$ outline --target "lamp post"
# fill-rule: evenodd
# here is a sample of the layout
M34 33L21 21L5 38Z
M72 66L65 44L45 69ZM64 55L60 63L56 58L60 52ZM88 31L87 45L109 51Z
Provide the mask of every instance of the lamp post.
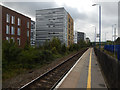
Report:
M105 46L107 42L106 35L108 32L105 32Z
M95 41L95 47L96 45L96 26L95 29L95 38L94 43Z
M113 31L114 29L113 33L114 32L113 38L114 36L114 42L113 40L114 46L114 57L116 53L115 54L116 50L115 52L115 46L116 34L116 24L115 24L111 26L113 26Z
M93 4L92 6L94 6L98 5L99 7L99 49L101 49L101 5L97 4Z

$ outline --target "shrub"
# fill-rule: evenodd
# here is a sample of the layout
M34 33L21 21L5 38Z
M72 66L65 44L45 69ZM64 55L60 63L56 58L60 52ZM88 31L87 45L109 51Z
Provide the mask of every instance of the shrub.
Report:
M61 47L61 52L62 54L66 53L67 49L67 48L64 43Z
M53 54L57 54L56 46L55 48L54 46L51 50Z

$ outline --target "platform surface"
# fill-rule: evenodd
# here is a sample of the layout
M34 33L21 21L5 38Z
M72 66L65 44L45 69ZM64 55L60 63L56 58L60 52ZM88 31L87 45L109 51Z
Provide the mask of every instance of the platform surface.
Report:
M59 88L90 88L88 89L93 88L105 88L103 89L107 90L106 83L105 85L105 81L101 72L101 70L99 65L97 61L97 59L94 52L93 48L89 48L81 57L78 61L68 73L61 81L58 85L57 88L61 89Z

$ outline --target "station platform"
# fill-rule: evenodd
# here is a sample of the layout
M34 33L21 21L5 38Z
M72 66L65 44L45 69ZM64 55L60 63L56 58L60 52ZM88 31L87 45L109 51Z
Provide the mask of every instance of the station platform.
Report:
M64 88L89 88L87 89L96 88L105 88L103 89L107 90L107 87L105 81L101 72L101 70L97 61L97 57L95 55L93 48L89 48L79 59L76 63L65 76L56 87L56 89L59 89L57 90Z

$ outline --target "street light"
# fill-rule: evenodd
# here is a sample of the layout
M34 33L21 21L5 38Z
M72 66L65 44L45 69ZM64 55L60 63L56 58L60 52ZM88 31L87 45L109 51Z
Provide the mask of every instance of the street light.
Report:
M114 34L113 35L114 39L113 44L114 42L114 57L115 55L115 47L117 46L115 46L116 34L116 24L114 24L112 25Z
M101 5L99 4L95 4L91 5L94 6L98 5L99 7L99 49L101 49Z
M107 42L106 35L108 32L105 32L105 46Z
M95 41L95 47L96 45L96 26L95 29L95 35L94 40L95 38L94 43Z

